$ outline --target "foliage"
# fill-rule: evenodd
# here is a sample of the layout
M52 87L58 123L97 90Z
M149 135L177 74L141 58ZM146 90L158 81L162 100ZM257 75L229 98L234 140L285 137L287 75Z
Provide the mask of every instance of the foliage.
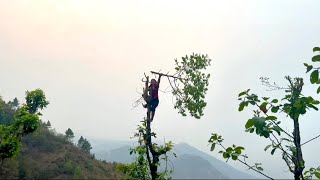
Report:
M21 137L22 137L35 131L40 125L40 113L38 113L38 108L42 109L48 105L48 103L42 90L38 89L32 92L27 91L26 96L26 103L19 108L19 103L16 98L11 102L5 103L0 97L0 115L1 119L0 130L0 159L2 160L6 158L10 158L17 155L21 146Z
M12 104L10 100L7 104L0 96L0 124L6 125L10 125L14 120L14 116L17 106L14 106L13 103Z
M0 179L45 179L70 179L78 177L77 179L119 179L120 175L123 175L115 171L115 164L107 162L105 163L91 158L91 155L82 151L74 145L68 142L63 134L58 133L53 129L47 127L45 123L41 123L40 127L33 133L27 135L22 138L22 144L20 153L14 158L8 159L3 163L2 174L0 172Z
M204 99L208 89L209 81L210 74L205 73L204 71L210 64L211 60L207 55L197 54L191 54L193 55L183 57L181 62L175 59L176 66L175 68L176 72L175 76L179 77L172 83L170 82L173 89L173 94L176 98L176 102L174 108L178 110L181 115L186 116L187 112L192 116L198 119L203 115L203 110L207 104Z
M301 143L299 123L300 119L299 118L310 110L318 110L319 101L310 96L304 96L302 93L302 89L304 84L302 78L295 78L293 79L287 75L288 87L286 88L281 88L276 85L272 85L263 78L264 82L269 87L271 87L275 90L284 89L286 94L282 99L272 99L269 97L264 97L260 98L258 95L251 93L249 89L239 93L239 98L240 102L238 111L243 111L246 107L251 106L256 107L252 118L248 119L245 125L245 132L254 133L259 136L269 139L272 143L265 147L265 151L271 148L270 154L273 155L277 149L282 153L282 158L285 162L290 172L294 174L294 179L312 178L313 174L319 179L319 169L312 168L304 173L302 172L305 168L305 162L303 159L302 150L301 146L309 142ZM223 147L224 151L220 151L223 155L224 158L228 160L230 157L234 160L238 160L239 156L241 156L245 159L241 162L250 168L269 178L270 177L261 172L263 169L260 163L256 163L255 166L249 166L245 160L248 157L241 154L242 147L233 145L234 146L225 148L222 144L223 140L222 137L216 134L212 134L211 138L208 140L211 145L211 150L215 150L215 145L217 144ZM292 120L294 125L292 135L280 127L281 121L278 119L277 114L284 114ZM319 84L320 82L318 78L318 71L314 70L310 76L311 83ZM308 72L315 68L312 66L305 63ZM318 55L312 58L312 61L320 61L317 59ZM319 47L313 50L319 51Z
M68 128L65 133L66 137L69 142L73 142L72 141L74 137L74 134L72 130L69 128Z
M320 179L320 166L317 168L311 168L307 171L304 172L304 178L307 179L312 179L314 175L317 179Z
M159 82L161 77L162 76L166 76L173 90L172 92L176 100L174 107L178 112L184 116L188 114L198 119L200 119L204 114L203 112L206 105L205 96L208 89L210 74L205 73L206 68L210 65L211 59L206 55L192 53L192 55L183 57L181 62L175 59L175 75L170 75L152 71L151 73L159 75ZM167 157L166 153L170 151L173 147L172 142L167 143L163 146L159 146L158 144L152 142L152 138L156 138L156 134L151 131L150 112L148 108L147 113L147 118L142 121L142 125L138 125L138 132L133 136L138 138L139 145L135 148L131 149L130 154L139 154L135 162L130 164L120 165L117 169L133 178L146 179L157 179L170 178L168 176L171 171L166 169L163 173L158 172L158 168L160 165L160 160L163 159L167 162ZM145 83L145 87L143 95L143 99L148 103L147 96L148 82L148 76L145 75L146 79Z
M148 124L147 126L148 121L144 120L141 125L138 126L137 130L138 132L134 134L134 138L138 138L139 145L135 147L130 149L130 154L136 154L138 155L133 163L127 164L121 164L117 165L117 171L121 172L125 174L130 178L141 179L153 179L152 172L152 168L156 168L160 165L159 160L163 160L167 161L167 153L172 150L173 144L171 141L163 145L159 145L151 142L151 137L147 137L149 133L148 133ZM170 179L169 174L173 171L166 169L162 172L156 172L156 179ZM156 139L156 133L150 131L150 135Z
M90 142L85 138L84 138L81 136L78 141L78 142L77 146L83 151L86 153L90 154L90 150L92 149Z
M37 112L39 108L41 110L46 107L49 103L46 99L46 98L43 91L40 89L36 89L36 90L29 92L28 90L26 93L26 104L30 113L33 114Z

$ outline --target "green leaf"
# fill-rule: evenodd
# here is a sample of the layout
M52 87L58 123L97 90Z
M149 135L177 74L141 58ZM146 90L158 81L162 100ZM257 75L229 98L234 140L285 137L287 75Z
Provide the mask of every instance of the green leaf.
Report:
M256 167L259 171L263 171L263 168L258 166Z
M246 130L247 129L253 126L254 124L254 120L253 119L249 119L245 125Z
M230 153L234 150L230 147L228 147L226 150L226 152Z
M273 150L272 148L271 154L272 156L275 152L276 148L274 148Z
M280 137L280 135L282 130L281 129L279 126L274 126L272 129L276 131Z
M213 151L215 148L216 143L212 143L210 150L211 151Z
M311 104L308 104L308 107L312 108L317 111L319 110L317 107Z
M267 101L269 98L270 97L262 97L263 100Z
M309 65L306 63L303 64L305 65L307 69L306 73L307 73L313 69L313 66L311 65Z
M320 51L320 47L314 47L313 50L313 52Z
M311 65L307 67L307 69L306 73L307 73L313 69L313 66Z
M317 90L317 94L319 94L320 92L320 85Z
M244 101L239 104L239 108L238 111L243 111L244 108L246 104Z
M278 103L278 99L274 99L270 102L274 103Z
M264 117L255 117L253 118L252 118L254 122L254 126L258 129L263 129L261 128L265 127L266 124L265 119Z
M230 154L228 152L224 152L223 154L223 158L226 158L224 159L230 158Z
M250 131L250 133L253 133L254 132L254 128L251 128Z
M264 149L264 151L266 151L273 145L269 144L271 145L267 145Z
M238 156L234 154L232 154L231 158L232 156L232 160L237 160L238 158Z
M315 172L314 174L319 180L320 178L320 172Z
M318 70L315 70L311 73L310 78L310 82L313 84L318 82L319 78L319 74Z
M269 120L276 120L278 118L274 116L268 116L264 119Z
M241 154L241 150L244 150L244 148L240 146L237 147L233 150L238 154L240 155Z
M240 97L246 94L247 92L248 91L244 91L240 93L239 93L238 97Z
M279 108L278 106L274 106L271 108L271 112L276 113L278 112Z
M312 61L315 62L316 62L320 61L320 55L316 55L312 57Z

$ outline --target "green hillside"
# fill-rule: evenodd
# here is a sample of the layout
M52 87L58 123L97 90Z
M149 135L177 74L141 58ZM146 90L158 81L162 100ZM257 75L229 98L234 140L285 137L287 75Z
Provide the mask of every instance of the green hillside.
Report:
M42 123L38 130L32 134L23 137L22 142L23 144L20 154L14 158L5 160L2 165L0 179L11 179L16 178L25 179L119 179L121 175L115 171L116 163L109 163L96 160L93 155L84 152L68 141L64 135L59 134L47 127L45 123Z

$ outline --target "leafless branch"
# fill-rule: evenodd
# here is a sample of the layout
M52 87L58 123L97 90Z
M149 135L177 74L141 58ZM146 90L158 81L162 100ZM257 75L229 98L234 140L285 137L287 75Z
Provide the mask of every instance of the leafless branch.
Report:
M320 133L319 135L301 144L301 146L306 144L320 137Z

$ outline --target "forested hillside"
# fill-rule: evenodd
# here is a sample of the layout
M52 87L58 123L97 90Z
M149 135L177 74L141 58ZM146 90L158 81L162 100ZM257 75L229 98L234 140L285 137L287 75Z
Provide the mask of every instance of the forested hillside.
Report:
M56 132L50 127L50 123L41 122L39 128L33 133L23 137L22 140L22 145L20 148L20 152L14 157L10 159L4 159L1 166L1 173L0 178L3 179L71 179L73 178L78 179L116 179L120 178L120 174L115 171L116 163L109 163L96 160L94 156L73 144L67 136ZM0 98L0 116L1 126L4 127L3 124L10 125L15 121L13 116L18 108L18 102L16 99L12 102L7 103Z
M74 178L79 179L79 178L92 179L112 179L119 178L120 174L115 171L116 163L108 163L96 160L93 155L84 152L74 145L66 140L65 135L58 134L53 131L48 129L43 123L42 126L34 133L23 138L23 145L20 154L15 158L5 160L2 166L2 172L0 177L1 179L5 178L14 179L18 178L37 179L70 179Z

